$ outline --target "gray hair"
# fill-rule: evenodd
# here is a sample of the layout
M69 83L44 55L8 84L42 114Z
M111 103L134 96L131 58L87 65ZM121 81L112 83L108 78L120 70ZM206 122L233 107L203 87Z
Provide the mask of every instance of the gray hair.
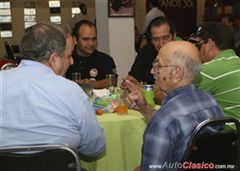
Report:
M186 79L191 81L195 79L198 74L200 73L202 65L198 62L192 59L193 58L189 56L181 51L177 51L175 52L174 52L171 59L173 63L174 62L177 66L177 64L182 64L186 70L184 77Z
M28 59L41 62L46 61L47 61L52 53L56 53L60 56L63 56L66 44L66 37L63 31L59 26L55 25L56 24L41 22L43 23L37 23L37 24L30 27L25 30L23 37L20 44L21 53L22 53L24 59Z
M72 30L70 26L65 24L61 24L60 26L66 36L70 35L74 35L72 33Z

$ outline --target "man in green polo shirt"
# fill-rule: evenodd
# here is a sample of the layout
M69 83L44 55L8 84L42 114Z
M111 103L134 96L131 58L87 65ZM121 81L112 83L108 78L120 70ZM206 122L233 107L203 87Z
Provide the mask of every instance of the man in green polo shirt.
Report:
M219 23L211 22L206 22L201 25L196 33L192 35L189 39L189 41L193 42L199 49L202 62L204 63L201 71L195 82L198 87L210 93L214 96L216 100L222 108L224 112L226 117L228 116L236 118L240 121L240 58L235 54L234 50L234 37L232 31L228 28L224 26Z

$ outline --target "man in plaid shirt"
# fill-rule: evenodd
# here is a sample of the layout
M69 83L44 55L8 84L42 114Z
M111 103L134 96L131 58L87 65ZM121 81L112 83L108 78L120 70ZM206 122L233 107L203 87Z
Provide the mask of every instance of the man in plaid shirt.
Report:
M196 88L192 82L199 73L201 69L201 62L198 49L191 43L184 41L171 41L161 48L151 71L155 79L156 86L167 94L167 96L164 100L161 107L157 111L146 102L138 89L130 81L126 80L130 93L127 97L126 101L130 107L140 111L149 121L149 122L144 134L144 140L142 148L142 155L141 166L137 168L143 171L164 169L162 170L177 170L177 168L169 168L168 166L181 162L183 156L185 152L191 133L198 124L207 119L223 117L223 113L217 103L211 95Z

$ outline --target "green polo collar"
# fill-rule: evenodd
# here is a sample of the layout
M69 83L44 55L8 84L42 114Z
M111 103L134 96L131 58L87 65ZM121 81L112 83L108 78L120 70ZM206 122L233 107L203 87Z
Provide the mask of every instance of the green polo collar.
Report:
M227 58L234 56L237 56L233 49L225 49L227 50L220 51L220 53L214 58L217 59L224 57Z

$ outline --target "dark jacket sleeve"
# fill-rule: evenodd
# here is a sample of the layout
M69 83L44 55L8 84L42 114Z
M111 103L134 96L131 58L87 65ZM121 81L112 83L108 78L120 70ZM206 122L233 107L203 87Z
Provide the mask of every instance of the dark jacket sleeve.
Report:
M136 58L131 68L131 69L128 74L132 76L139 81L143 81L149 83L147 84L152 84L154 83L154 79L152 74L151 73L152 64L156 58L157 52L153 46L154 45L148 44L142 48L136 57Z

